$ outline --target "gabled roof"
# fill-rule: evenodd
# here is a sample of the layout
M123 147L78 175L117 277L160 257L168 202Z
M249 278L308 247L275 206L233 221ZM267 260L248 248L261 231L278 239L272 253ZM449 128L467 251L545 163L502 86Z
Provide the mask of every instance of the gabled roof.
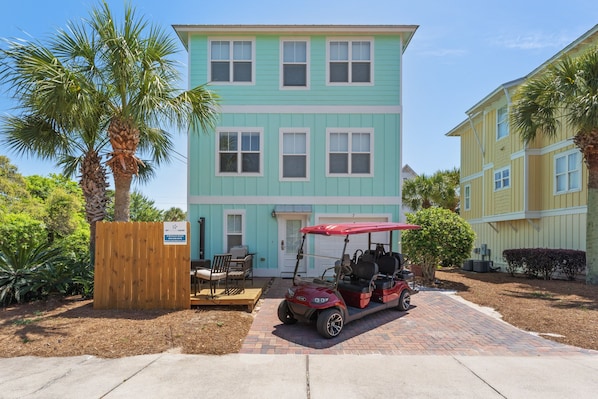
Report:
M320 34L332 35L337 34L341 35L360 34L393 35L401 34L403 41L402 51L404 52L418 27L418 25L244 25L229 24L225 25L171 25L187 50L188 46L189 35L193 33L224 34L283 34L287 35L300 34Z
M550 65L557 61L562 56L569 53L576 48L582 45L594 42L598 42L598 24L597 24L570 44L561 50L549 59L536 68L524 77L505 83L501 85L465 112L468 116L476 113L476 111L491 100L501 95L506 91L521 84L526 80L543 71ZM447 136L459 136L458 130L466 124L470 122L468 118L445 134Z

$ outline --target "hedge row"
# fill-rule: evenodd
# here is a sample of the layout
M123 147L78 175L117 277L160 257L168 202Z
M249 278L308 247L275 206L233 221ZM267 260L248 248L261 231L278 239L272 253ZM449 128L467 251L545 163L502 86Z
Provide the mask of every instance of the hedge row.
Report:
M573 280L576 274L584 270L586 263L586 256L585 251L562 249L534 248L523 248L521 249L508 249L503 251L503 257L508 264L507 271L513 276L515 272L520 271L530 278L535 278L542 277L547 280L552 278L557 272L565 275L569 280Z

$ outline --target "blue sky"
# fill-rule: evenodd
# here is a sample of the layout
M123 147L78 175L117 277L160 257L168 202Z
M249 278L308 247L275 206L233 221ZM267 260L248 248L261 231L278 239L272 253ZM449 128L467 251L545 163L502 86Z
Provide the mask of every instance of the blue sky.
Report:
M277 0L221 0L217 1L195 0L132 0L139 14L160 25L174 36L172 24L377 24L420 25L404 55L403 88L404 115L403 136L403 160L418 173L432 174L436 171L459 167L459 139L446 137L446 133L465 119L465 111L503 83L523 77L598 23L598 2L594 0L543 1L539 0L509 0L495 1L473 0L371 0L366 2L355 0L297 0L293 2ZM20 38L33 37L42 41L67 23L88 16L90 8L98 3L94 0L21 0L4 2L0 20L0 38ZM156 178L149 184L135 187L162 209L176 206L186 210L186 167L183 159L178 155L170 164L160 168ZM44 174L59 171L52 164L31 158L21 158L2 147L0 153L9 157L23 175ZM13 104L2 90L0 97L0 114L10 113ZM107 0L112 11L120 17L124 8L124 0ZM186 137L179 133L176 137L177 152L186 155ZM187 59L182 44L178 58L184 63Z

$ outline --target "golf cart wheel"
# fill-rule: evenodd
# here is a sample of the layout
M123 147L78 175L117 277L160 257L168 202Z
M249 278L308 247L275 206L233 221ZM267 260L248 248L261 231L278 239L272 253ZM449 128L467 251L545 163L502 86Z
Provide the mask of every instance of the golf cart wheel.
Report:
M398 310L403 311L407 311L410 307L410 302L411 296L410 292L406 289L404 289L401 294L399 298L399 302L397 306Z
M335 308L325 309L322 313L320 313L317 319L317 330L320 335L328 339L333 338L339 335L344 325L344 321L341 313Z
M293 324L297 323L297 319L295 319L290 311L288 304L286 300L284 300L279 304L278 311L278 317L280 321L284 324Z

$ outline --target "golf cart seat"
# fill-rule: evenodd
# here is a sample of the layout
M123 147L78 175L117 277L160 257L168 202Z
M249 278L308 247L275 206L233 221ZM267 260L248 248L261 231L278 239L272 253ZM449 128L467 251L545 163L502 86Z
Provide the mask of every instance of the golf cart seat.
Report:
M363 260L351 266L353 270L349 279L341 281L339 283L338 289L348 305L351 306L362 308L366 307L369 303L374 287L374 281L378 275L378 265L374 262Z
M398 259L394 256L387 254L378 258L377 262L379 269L380 274L378 278L374 281L375 285L375 289L379 290L382 289L390 289L394 284L394 278L398 272L400 267L400 263Z

